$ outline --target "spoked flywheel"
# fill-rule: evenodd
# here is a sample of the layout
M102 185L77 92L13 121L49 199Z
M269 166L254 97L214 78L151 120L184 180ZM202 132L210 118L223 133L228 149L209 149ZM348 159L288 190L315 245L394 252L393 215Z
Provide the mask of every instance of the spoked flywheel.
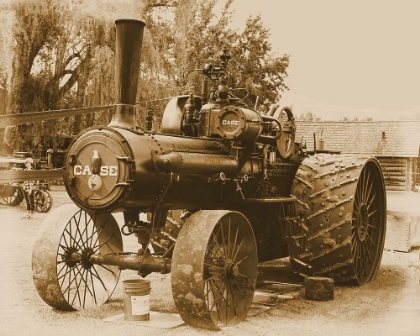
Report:
M203 210L195 213L186 221L181 230L174 249L171 269L172 289L175 304L183 320L191 326L214 329L239 323L244 319L252 302L256 286L257 270L257 249L253 231L248 221L241 213L222 210Z
M90 257L93 253L102 255L120 253L123 248L121 232L112 214L108 213L90 215L73 204L68 204L60 207L51 212L44 221L41 227L33 250L32 259L33 279L37 290L42 299L52 307L63 310L74 310L94 308L100 306L107 301L113 292L118 282L120 271L118 266L91 264Z
M331 277L338 281L347 281L352 280L360 285L368 282L376 276L381 261L385 238L386 224L386 201L385 186L381 170L377 160L358 157L323 155L318 155L304 160L297 173L292 188L292 194L298 198L297 214L302 218L300 224L290 225L289 242L289 249L293 266L303 273Z

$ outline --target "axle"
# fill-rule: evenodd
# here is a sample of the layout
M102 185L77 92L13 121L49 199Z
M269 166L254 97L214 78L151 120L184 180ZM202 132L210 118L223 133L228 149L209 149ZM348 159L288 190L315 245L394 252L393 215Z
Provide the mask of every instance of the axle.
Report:
M92 264L103 265L113 265L118 266L122 269L126 269L135 270L143 277L153 272L159 272L163 274L169 273L171 270L171 260L166 258L161 258L152 256L149 252L140 255L138 254L125 254L107 255L103 255L92 254L89 259Z
M107 265L118 266L122 269L126 269L138 271L139 274L144 277L153 272L159 272L163 274L170 273L171 269L171 259L151 256L150 252L145 252L141 249L139 254L123 253L102 255L93 253L90 251L85 251L81 254L77 252L72 251L68 258L65 258L69 266L74 266L80 262L84 268L89 268L93 265Z

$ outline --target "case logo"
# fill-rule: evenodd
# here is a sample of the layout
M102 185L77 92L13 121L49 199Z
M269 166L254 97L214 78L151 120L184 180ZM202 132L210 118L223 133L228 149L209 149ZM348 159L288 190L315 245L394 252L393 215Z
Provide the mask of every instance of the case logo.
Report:
M90 175L109 176L118 176L118 166L101 166L99 172L99 174L93 174L90 165L84 165L86 166L80 165L75 165L74 168L74 175L78 176L85 175L92 176Z
M99 155L98 150L93 150L93 154L92 159L90 165L74 165L74 175L78 176L85 175L90 176L94 175L105 176L118 176L118 166L108 165L102 165L102 161Z
M239 124L241 123L237 120L222 120L222 125L237 126L241 125Z

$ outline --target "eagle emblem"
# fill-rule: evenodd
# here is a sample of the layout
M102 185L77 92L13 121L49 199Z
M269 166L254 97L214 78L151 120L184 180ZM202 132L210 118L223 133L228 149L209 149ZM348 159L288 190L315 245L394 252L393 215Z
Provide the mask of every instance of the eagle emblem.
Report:
M91 173L94 175L99 175L101 166L101 159L99 155L98 150L93 150L93 155L90 168L91 168Z
M102 180L100 176L99 176L101 168L101 159L99 155L98 150L93 150L93 155L91 163L90 168L92 174L88 180L88 184L89 188L93 191L97 191L101 188L102 184Z

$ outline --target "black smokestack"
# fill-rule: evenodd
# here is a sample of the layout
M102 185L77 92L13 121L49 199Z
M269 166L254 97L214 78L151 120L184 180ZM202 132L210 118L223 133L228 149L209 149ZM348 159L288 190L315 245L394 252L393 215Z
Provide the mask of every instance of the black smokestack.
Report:
M141 49L142 45L145 22L132 19L115 20L116 28L116 43L115 66L115 98L114 113L109 126L115 126L125 128L134 129L137 127L136 118L136 99L138 80L140 68Z

